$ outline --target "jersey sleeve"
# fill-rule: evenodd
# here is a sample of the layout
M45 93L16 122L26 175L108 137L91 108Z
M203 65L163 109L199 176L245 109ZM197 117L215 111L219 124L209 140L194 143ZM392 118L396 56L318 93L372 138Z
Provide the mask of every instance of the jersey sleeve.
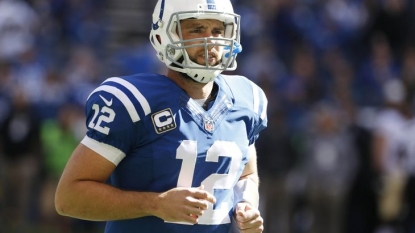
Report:
M111 162L117 165L134 146L140 136L141 119L140 112L137 108L141 106L139 102L135 101L135 96L122 85L118 84L114 81L126 82L125 80L118 78L109 79L93 91L88 98L85 107L87 134L81 143L85 145L107 159Z
M249 143L250 145L254 144L254 143L259 136L260 131L261 131L267 127L267 121L268 123L267 115L267 111L268 101L264 92L260 87L253 83L252 82L253 104L253 110L254 114L251 131L249 133Z
M235 98L235 103L236 107L246 118L246 127L248 140L250 145L254 144L256 140L259 136L260 131L266 128L267 124L267 109L268 101L264 92L259 86L250 80L243 76L222 75L223 79L227 84L230 90L230 94Z

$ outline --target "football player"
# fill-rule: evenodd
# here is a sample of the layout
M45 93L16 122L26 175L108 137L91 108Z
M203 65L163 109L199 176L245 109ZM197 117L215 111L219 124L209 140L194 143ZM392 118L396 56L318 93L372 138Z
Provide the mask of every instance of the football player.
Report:
M107 79L90 94L86 103L87 134L73 153L62 175L57 189L55 203L59 214L81 219L107 221L105 233L139 233L208 232L227 233L231 231L232 222L242 233L263 232L263 220L258 210L258 176L254 144L260 132L267 124L266 110L267 100L262 90L247 78L235 75L222 75L223 71L236 70L236 56L242 49L240 42L240 16L235 14L229 0L159 0L154 11L150 39L159 59L168 67L167 75L141 74Z

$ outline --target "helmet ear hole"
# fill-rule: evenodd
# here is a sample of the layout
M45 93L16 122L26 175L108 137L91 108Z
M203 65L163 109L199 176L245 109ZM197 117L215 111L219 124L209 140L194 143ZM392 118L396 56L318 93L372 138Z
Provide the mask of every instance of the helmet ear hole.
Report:
M160 35L157 34L156 37L157 41L161 44L161 39Z

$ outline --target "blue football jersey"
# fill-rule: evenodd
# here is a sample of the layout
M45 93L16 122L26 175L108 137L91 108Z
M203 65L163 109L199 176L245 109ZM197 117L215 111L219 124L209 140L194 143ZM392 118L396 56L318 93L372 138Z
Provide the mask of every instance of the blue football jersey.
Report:
M105 233L153 233L157 232L170 233L197 233L210 232L225 233L229 232L234 205L233 187L238 180L248 160L248 147L254 143L260 131L266 127L267 121L266 113L267 101L263 91L255 84L245 77L220 75L215 79L218 89L216 98L208 110L203 109L200 105L170 79L163 75L151 74L139 74L131 76L108 78L89 95L86 105L86 110L88 132L81 142L116 165L116 168L108 181L114 186L124 190L163 192L176 187L198 187L203 183L205 190L215 195L216 202L209 207L194 225L168 222L153 216L124 220L107 222Z

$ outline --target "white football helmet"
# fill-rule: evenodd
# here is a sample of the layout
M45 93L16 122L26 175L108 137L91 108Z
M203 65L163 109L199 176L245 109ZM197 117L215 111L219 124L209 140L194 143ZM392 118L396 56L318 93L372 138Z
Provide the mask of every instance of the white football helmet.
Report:
M206 83L212 80L223 71L231 71L236 69L236 56L242 49L240 42L240 16L234 13L230 0L158 0L152 17L153 19L152 28L150 34L150 40L157 53L157 57L171 69L180 72L185 73L197 82ZM180 27L180 20L189 19L215 19L223 22L225 27L225 33L224 37L207 38L200 38L188 40L183 40L182 33ZM200 65L190 60L185 48L203 46L205 50L206 57L208 57L208 47L219 46L224 46L224 51L221 61L216 66L210 66L206 58L206 65ZM201 43L184 46L184 42L196 42L197 41Z

